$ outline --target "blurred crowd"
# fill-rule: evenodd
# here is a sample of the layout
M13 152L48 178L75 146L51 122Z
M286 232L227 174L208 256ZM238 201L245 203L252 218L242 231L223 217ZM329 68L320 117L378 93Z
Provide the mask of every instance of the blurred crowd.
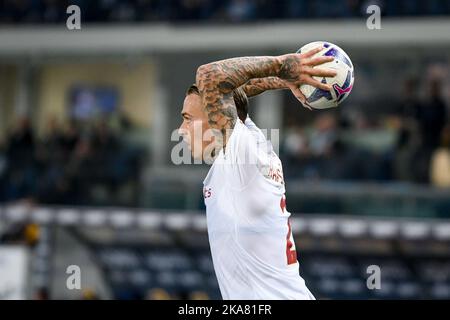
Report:
M220 1L206 0L110 0L89 1L85 0L0 0L0 23L58 23L65 22L67 18L66 9L70 4L80 5L83 22L132 22L155 21L176 21L197 20L219 22L239 22L275 19L354 17L365 16L367 6L373 4L379 5L386 16L411 16L444 15L450 14L450 3L446 0L430 0L426 1L414 0L398 0L394 1L382 0L319 0L315 1L307 0L224 0Z
M27 200L33 202L63 205L93 205L110 204L134 205L139 177L145 152L140 146L131 145L123 140L121 136L112 129L106 120L87 125L72 120L63 126L53 119L47 124L45 134L41 137L37 137L28 118L20 118L2 145L0 143L0 202L7 202L19 200ZM122 191L128 187L132 191L127 193Z
M448 109L442 94L442 84L438 79L427 83L427 93L424 99L417 96L417 82L410 78L404 83L403 94L391 114L372 118L364 112L349 113L341 112L319 112L312 122L305 127L299 126L295 121L287 124L283 131L280 153L284 165L285 175L291 179L357 181L402 181L450 188L450 126ZM37 135L28 118L20 118L0 145L0 202L27 200L34 202L61 205L116 205L139 206L138 191L141 175L148 150L127 141L127 124L121 129L113 129L105 119L86 124L71 120L63 125L50 118L43 134Z
M419 88L416 79L407 79L404 84L403 93L396 103L391 102L398 107L390 113L373 118L363 112L347 113L326 112L318 116L310 127L302 127L293 122L287 128L280 151L284 161L285 173L289 178L320 179L362 181L401 181L425 184L432 184L439 187L450 187L450 128L449 113L442 94L443 83L437 79L430 81L427 85L425 98L418 97Z

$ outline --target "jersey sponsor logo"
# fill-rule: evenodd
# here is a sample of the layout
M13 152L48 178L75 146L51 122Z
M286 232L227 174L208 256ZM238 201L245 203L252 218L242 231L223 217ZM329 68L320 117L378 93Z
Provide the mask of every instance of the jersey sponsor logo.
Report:
M335 91L335 93L337 97L338 102L339 102L347 95L351 92L353 85L351 85L352 72L350 70L347 74L346 80L344 84L343 84L341 88L338 84L334 84L333 87Z
M284 185L284 179L281 163L278 163L274 162L276 163L271 163L269 170L266 176L269 179L277 183Z

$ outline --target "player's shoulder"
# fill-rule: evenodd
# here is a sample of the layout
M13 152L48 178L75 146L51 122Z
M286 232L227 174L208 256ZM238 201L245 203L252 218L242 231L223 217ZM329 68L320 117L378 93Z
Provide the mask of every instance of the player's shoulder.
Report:
M248 116L244 122L240 119L237 120L233 130L232 137L233 135L238 136L245 136L249 137L260 138L260 135L259 135L261 131L256 125ZM240 140L236 139L234 139L238 141Z
M244 143L249 139L253 137L251 130L242 120L238 119L234 127L228 143L227 142L227 147L231 145L232 146Z
M271 144L267 141L266 137L263 133L249 117L248 117L245 122L238 120L225 150L225 159L240 161L238 164L244 164L257 165L268 161L263 159L270 157L272 150Z

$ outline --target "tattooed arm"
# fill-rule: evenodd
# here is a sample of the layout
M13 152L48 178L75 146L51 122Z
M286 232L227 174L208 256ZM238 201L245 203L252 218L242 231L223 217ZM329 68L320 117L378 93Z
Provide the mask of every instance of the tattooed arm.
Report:
M227 139L235 125L237 118L237 113L233 97L233 90L241 86L253 78L262 78L270 76L276 76L280 72L282 65L281 59L277 57L243 57L224 60L204 65L198 68L196 78L196 82L199 89L204 109L208 116L209 125L215 132L216 142L225 148Z
M237 113L233 98L233 90L243 85L252 79L258 78L277 77L283 80L299 100L304 104L306 100L299 90L299 84L306 83L329 91L329 86L316 80L311 76L335 76L335 71L313 67L332 60L332 57L325 57L311 58L323 48L316 48L304 54L290 54L279 56L248 57L234 58L215 62L200 66L197 71L196 79L205 112L207 113L210 126L215 131L216 141L225 147L227 139L235 125L237 117Z
M277 77L268 77L266 78L258 78L250 80L242 86L242 88L248 97L253 97L262 93L269 90L288 89L287 85L284 81Z

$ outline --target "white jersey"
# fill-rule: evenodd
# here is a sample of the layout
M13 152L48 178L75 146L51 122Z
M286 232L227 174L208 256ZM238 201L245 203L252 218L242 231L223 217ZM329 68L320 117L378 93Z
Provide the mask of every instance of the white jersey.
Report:
M243 299L247 300L268 299L314 299L300 275L293 236L288 218L290 214L286 209L284 181L281 162L264 135L248 117L245 124L238 120L226 146L225 153L221 150L204 181L204 194L207 216L208 233L215 272L223 299Z

